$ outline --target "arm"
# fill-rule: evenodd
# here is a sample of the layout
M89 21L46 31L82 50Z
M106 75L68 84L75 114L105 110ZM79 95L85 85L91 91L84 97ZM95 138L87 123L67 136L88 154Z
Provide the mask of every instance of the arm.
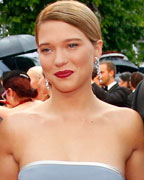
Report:
M6 124L2 116L1 115L0 128L0 180L17 180L18 178L17 176L18 172L18 168L16 163L15 160L14 160L12 155L9 150L9 142L7 137L6 128L5 129Z
M18 169L16 163L15 164L12 156L13 155L8 155L1 152L0 153L0 179L3 180L16 180L18 179L17 175L18 173Z
M134 144L132 152L128 160L127 159L126 170L126 179L129 180L144 180L144 130L141 118L137 115L134 115L134 117L132 113L131 123L133 123L131 127L131 129L132 133L130 133L132 137L131 136L131 140L133 140ZM135 118L135 120L132 119Z

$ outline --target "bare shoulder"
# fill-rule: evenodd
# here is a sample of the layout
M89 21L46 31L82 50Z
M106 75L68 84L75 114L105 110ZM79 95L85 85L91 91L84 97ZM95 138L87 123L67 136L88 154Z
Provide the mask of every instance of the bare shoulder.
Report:
M0 117L1 121L6 115L7 117L7 113L8 115L10 111L11 113L11 109L8 108L3 106L0 106Z
M38 107L36 109L36 106L39 106L42 104L39 102L38 103L34 103L32 107L27 108L23 109L16 109L12 108L12 109L1 107L0 110L0 145L2 142L4 146L5 142L11 141L14 136L13 135L20 132L24 132L24 130L29 126L33 124L31 123L34 119L38 119L38 117L40 114L40 108ZM7 144L9 143L5 143Z
M0 107L0 140L3 139L7 132L7 126L8 128L7 124L7 120L11 113L12 113L12 109L10 109L6 107Z
M129 180L143 180L144 178L144 129L143 122L139 114L133 110L127 109L123 109L125 110L122 110L124 114L122 117L126 117L125 121L126 120L125 124L126 125L122 124L123 135L124 141L128 142L127 143L127 147L130 151L130 153L126 163L126 179Z
M8 127L9 126L11 129L12 131L13 127L16 131L21 128L25 126L31 125L34 121L34 120L41 119L43 112L43 102L41 101L36 101L32 103L31 106L30 106L26 108L21 108L23 109L19 108L15 109L13 107L13 110L8 113L5 118L5 121Z
M119 107L108 104L106 104L104 108L105 110L103 111L103 115L107 120L111 121L114 125L118 125L118 127L122 128L126 128L127 130L132 128L136 129L135 130L140 128L142 131L143 127L143 122L139 114L134 110L129 108Z
M121 109L117 110L117 116L119 117L118 122L119 126L126 130L128 134L129 132L131 136L133 138L137 135L138 135L142 136L144 132L144 129L143 122L139 114L135 111L129 108L119 108Z
M7 123L7 118L10 114L12 112L9 108L5 107L0 107L0 142L2 142L6 135L7 131L7 124L6 121Z
M9 124L7 120L8 117L12 111L9 109L5 107L0 107L0 177L1 177L0 179L8 179L15 180L17 179L18 169L18 168L17 164L14 159L11 152L11 145L13 141L11 141L11 132L8 124Z
M102 115L103 116L105 117L105 122L111 126L115 129L115 137L119 137L119 141L122 142L122 148L124 151L126 155L125 173L126 177L127 180L143 180L144 178L144 129L143 122L139 114L135 111L129 108L121 108L114 106L103 104L104 107Z
M121 120L120 122L119 120L119 125L125 133L126 136L129 137L129 142L130 140L132 141L134 145L133 149L142 148L140 147L144 145L144 127L142 119L139 114L135 111L131 109L127 108L123 108L125 109L120 110L120 112L119 116Z
M102 104L103 107L101 111L101 118L105 119L105 122L110 124L113 128L115 128L120 135L125 138L129 141L133 141L134 144L138 143L140 142L136 139L141 139L142 136L143 138L144 130L143 122L139 114L135 111L129 108L118 107L108 104ZM135 138L135 142L134 140Z

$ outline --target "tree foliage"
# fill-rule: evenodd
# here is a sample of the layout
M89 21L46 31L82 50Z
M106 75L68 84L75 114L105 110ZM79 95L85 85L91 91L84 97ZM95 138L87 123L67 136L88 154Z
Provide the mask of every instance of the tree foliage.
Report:
M120 0L112 0L110 4L108 0L102 0L98 8L101 15L101 24L104 42L104 51L107 50L114 50L119 51L127 55L130 59L131 60L138 63L138 61L142 60L142 57L137 59L134 57L136 57L132 47L134 44L137 45L137 41L143 39L144 39L144 1L142 0L128 0L124 1ZM143 59L144 61L144 57L143 55Z
M136 57L132 47L133 44L137 45L138 41L144 39L144 0L128 0L124 1L120 0L78 0L86 4L95 12L99 19L101 24L104 44L103 51L119 51L127 55L131 60L135 62L139 62L144 59L144 51L143 46L139 46L139 55L137 59L134 57ZM8 34L12 35L13 34L34 34L34 28L35 20L40 10L44 8L48 4L53 2L56 0L42 0L44 1L38 0L3 0L3 3L0 3L0 28L4 30L1 32L1 36L5 36ZM9 31L3 31L7 29Z
M34 34L34 26L36 17L40 11L44 6L53 1L47 0L42 0L44 1L36 0L21 0L23 1L17 0L3 0L3 2L0 6L1 17L0 18L0 25L5 24L5 28L8 29L8 33L11 35L18 34L25 34L23 33L30 34ZM6 35L5 33L4 35Z

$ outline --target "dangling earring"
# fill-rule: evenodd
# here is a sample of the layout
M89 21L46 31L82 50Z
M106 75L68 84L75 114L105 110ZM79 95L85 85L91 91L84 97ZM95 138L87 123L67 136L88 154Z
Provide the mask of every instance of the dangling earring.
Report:
M46 81L46 86L48 90L49 88L49 83L47 79Z
M95 57L94 66L96 67L97 71L98 78L101 83L102 80L102 78L101 80L102 76L100 67L99 58L97 57Z

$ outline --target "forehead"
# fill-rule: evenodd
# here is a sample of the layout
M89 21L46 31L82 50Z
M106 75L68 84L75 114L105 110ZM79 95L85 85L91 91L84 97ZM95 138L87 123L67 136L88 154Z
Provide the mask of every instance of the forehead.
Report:
M48 41L61 40L61 41L69 39L74 39L72 38L78 39L89 40L86 36L81 30L76 27L75 27L72 25L62 21L50 20L40 25L38 35L39 44L43 43L48 40Z
M105 64L100 64L100 67L101 71L106 71L107 69L107 65Z

